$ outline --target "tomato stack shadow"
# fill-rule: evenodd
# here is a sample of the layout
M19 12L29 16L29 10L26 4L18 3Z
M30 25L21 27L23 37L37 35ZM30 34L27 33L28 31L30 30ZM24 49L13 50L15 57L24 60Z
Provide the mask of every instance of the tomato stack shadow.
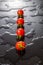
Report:
M16 30L17 38L16 36L17 41L15 45L16 52L19 56L23 56L25 53L26 43L24 42L25 36L24 23L24 11L20 9L20 10L17 11L17 13L18 17L16 22L17 24L17 32Z

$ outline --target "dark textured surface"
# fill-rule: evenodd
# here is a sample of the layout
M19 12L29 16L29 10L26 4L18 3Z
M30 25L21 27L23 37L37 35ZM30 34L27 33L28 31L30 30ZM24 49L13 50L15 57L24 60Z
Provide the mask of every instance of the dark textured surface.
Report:
M26 48L26 55L25 53L24 58L28 58L25 60L26 59L22 60L24 61L20 60L17 62L17 65L23 65L21 64L26 65L37 65L37 63L41 63L37 60L42 60L43 62L43 1L41 0L23 0L25 1L21 0L19 1L15 0L17 1L13 0L0 0L0 56L4 55L6 52L6 50L10 49L12 46L13 45L15 45L16 40L16 36L15 35L17 26L16 22L17 18L17 10L21 8L22 9L24 10L24 16L25 24L24 25L25 29L25 33L29 32L31 34L27 36L29 37L25 37L25 41L27 45L28 42L28 46L29 44L31 45ZM14 61L14 64L18 58L18 56L15 51L15 50L16 49L12 50L8 53L8 57L13 61ZM4 61L3 57L1 60L0 58L0 63L4 64L2 63L6 64L4 63L9 62L8 60ZM29 43L34 43L32 45ZM33 29L34 32L32 32ZM35 35L34 33L35 31Z

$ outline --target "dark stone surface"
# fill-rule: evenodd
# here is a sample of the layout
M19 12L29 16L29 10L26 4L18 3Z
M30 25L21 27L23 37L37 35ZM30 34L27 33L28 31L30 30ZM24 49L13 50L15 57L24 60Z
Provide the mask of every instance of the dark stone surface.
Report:
M0 65L2 62L2 64L7 62L7 63L11 61L15 63L17 63L17 65L23 65L21 64L26 65L38 65L36 64L41 62L37 62L39 61L39 59L43 61L43 1L41 0L23 0L25 1L21 0L18 2L14 0L0 0L0 56L2 56L6 54L6 50L10 49L12 46L13 45L15 45L16 41L16 36L15 35L17 27L16 21L17 19L17 10L21 8L22 9L24 10L24 16L25 24L24 25L25 29L25 33L29 32L30 34L26 36L28 37L25 37L25 41L27 45L28 43L27 47L28 46L26 49L26 53L23 57L23 59L18 58L18 54L17 56L15 49L9 51L8 54L7 58L8 58L11 60L9 61L6 60L6 62L3 58L1 59L0 60ZM32 45L29 43L34 43ZM35 34L32 33L36 32L35 33ZM35 61L36 59L37 61Z

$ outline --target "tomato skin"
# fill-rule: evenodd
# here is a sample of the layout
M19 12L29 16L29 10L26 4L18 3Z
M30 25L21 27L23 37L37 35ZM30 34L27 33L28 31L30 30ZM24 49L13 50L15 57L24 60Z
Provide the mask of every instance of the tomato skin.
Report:
M26 45L26 43L22 41L18 41L20 42L16 42L15 48L17 48L15 49L20 51L25 49ZM22 46L22 47L21 48L21 46Z
M18 28L20 29L17 29L16 33L19 37L19 35L24 36L25 32L23 28Z
M24 13L22 9L19 9L17 12L17 14L23 15Z
M24 22L24 19L20 18L18 18L17 23L18 24L22 24L23 26Z

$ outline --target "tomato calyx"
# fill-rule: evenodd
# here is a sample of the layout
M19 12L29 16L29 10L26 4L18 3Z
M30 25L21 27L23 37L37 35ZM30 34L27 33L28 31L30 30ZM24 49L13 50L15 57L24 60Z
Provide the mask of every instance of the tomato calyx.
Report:
M18 18L20 18L24 19L24 15L18 14Z
M24 30L24 25L20 24L18 24L17 29L19 28L23 28Z

